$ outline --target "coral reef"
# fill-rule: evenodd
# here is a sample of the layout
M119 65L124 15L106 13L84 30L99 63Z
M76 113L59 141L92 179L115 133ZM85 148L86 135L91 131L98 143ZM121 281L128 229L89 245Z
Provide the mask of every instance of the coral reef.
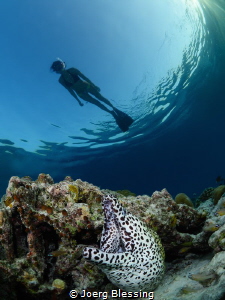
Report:
M87 246L98 248L104 221L101 200L106 191L78 179L74 181L70 176L58 183L54 183L50 175L40 174L37 180L33 182L30 177L11 177L7 190L0 203L0 299L14 300L18 299L39 300L61 300L68 299L69 290L76 289L80 294L83 290L90 291L107 291L118 288L111 284L103 273L94 265L82 257L83 249ZM155 292L155 297L159 300L164 299L166 294L167 299L206 299L204 295L213 295L207 299L219 300L225 292L225 271L223 267L225 248L225 200L223 196L215 203L212 196L200 204L196 209L185 204L177 204L165 188L164 190L154 192L152 196L136 196L130 195L126 197L116 192L110 192L118 197L120 203L133 215L144 222L149 227L156 231L160 237L166 253L167 270L164 279Z
M166 294L166 299L171 300L177 299L182 300L220 300L224 299L225 293L225 287L224 268L223 268L225 256L225 252L223 251L213 255L214 254L209 254L202 256L189 253L184 259L177 259L176 261L167 264L167 271L160 288L155 291L154 295L156 300L164 300Z
M180 193L178 194L177 194L175 198L175 202L178 204L185 204L191 207L194 207L194 205L190 198L184 193Z
M208 187L210 188L207 188L202 192L198 198L199 199L203 202L207 200L212 197L212 196L214 189L213 187Z
M198 197L195 202L195 206L197 207L203 202L211 198L212 198L212 196L214 189L213 187L208 187L210 188L206 188Z
M117 190L116 192L122 195L127 197L128 196L136 196L136 194L128 190Z
M221 185L217 187L213 190L212 195L212 197L214 201L215 206L217 204L219 200L225 192L225 185Z
M81 181L81 180L72 181L68 178L58 184L54 184L52 178L48 175L40 174L35 183L28 178L11 177L6 194L3 199L0 210L0 268L2 276L7 277L10 284L17 282L18 293L23 294L27 294L38 295L44 299L44 295L49 295L49 299L54 293L59 294L62 298L68 295L68 290L73 288L75 284L78 289L102 284L104 276L99 273L98 269L86 261L81 257L82 253L82 244L97 243L97 239L102 227L101 191L92 185ZM81 279L85 273L85 282Z

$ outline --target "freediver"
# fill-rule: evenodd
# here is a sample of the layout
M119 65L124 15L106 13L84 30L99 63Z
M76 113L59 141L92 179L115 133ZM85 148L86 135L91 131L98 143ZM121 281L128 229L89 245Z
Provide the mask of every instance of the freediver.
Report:
M61 75L59 79L59 83L61 83L78 102L80 106L85 105L79 100L78 96L82 99L97 106L103 110L109 113L114 117L117 124L122 131L125 132L129 129L129 127L134 121L130 116L114 107L109 100L103 97L100 93L100 88L95 85L85 76L76 68L72 68L66 69L66 63L59 59L53 62L50 68L53 71ZM111 110L104 105L100 102L102 102L106 104L113 109Z

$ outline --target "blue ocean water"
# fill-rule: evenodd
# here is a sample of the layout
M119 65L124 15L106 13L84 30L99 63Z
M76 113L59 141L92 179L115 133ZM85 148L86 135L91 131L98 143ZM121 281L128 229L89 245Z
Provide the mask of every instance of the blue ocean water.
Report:
M215 180L218 175L225 176L224 160L225 90L224 80L225 60L225 23L224 19L225 5L224 1L188 0L159 1L153 3L145 0L130 2L104 1L98 0L93 3L89 1L49 1L47 5L38 1L21 3L11 0L0 5L2 40L1 56L2 60L1 88L0 151L1 168L0 172L1 180L0 193L4 194L10 176L30 176L35 180L39 173L48 173L57 181L62 180L67 175L90 182L100 187L114 190L127 189L138 194L150 194L165 187L173 195L182 192L186 193L191 197L209 186L216 186ZM126 133L121 132L111 115L88 103L80 107L65 89L58 84L58 75L49 72L49 67L57 56L66 61L68 67L76 67L101 88L102 94L106 97L117 107L131 116L135 121Z

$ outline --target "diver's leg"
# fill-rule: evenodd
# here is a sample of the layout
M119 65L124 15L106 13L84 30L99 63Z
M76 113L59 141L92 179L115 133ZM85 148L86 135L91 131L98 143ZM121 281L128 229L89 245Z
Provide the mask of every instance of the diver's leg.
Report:
M102 104L99 101L92 97L88 94L86 93L82 93L84 94L79 94L79 97L88 102L93 104L97 106L103 110L111 114L112 114L112 111L110 110Z
M111 111L102 104L97 100L86 93L82 93L84 94L79 94L79 97L86 101L91 103L97 106L103 110L109 113L114 117L117 124L123 132L126 132L129 128L129 126L133 123L133 119L126 114L114 108L115 109Z
M92 86L90 86L89 90L87 91L101 101L113 108L114 108L114 107L109 100L104 97Z

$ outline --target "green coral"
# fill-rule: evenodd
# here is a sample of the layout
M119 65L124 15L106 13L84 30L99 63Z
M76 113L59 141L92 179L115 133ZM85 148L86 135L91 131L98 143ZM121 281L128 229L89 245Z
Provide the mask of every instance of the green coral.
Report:
M130 196L134 196L135 198L136 194L128 190L117 190L116 192L126 197Z
M194 207L193 203L189 197L184 193L180 193L178 194L177 194L175 198L175 202L178 204L184 204L190 207Z
M216 187L212 193L212 196L214 203L215 206L217 204L219 200L225 192L225 185L219 185L221 186Z
M77 230L77 228L71 225L68 224L64 227L67 228L68 228L71 234L74 235L76 234Z
M177 223L177 219L175 215L172 215L170 219L170 227L175 228Z
M77 186L73 185L69 185L68 187L70 192L71 192L72 195L75 202L78 202L79 198L79 188Z

